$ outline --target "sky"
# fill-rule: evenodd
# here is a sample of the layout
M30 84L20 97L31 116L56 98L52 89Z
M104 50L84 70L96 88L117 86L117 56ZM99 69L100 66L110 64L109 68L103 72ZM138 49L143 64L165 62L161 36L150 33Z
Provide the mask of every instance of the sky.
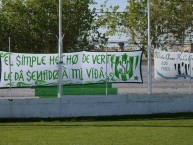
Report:
M127 4L127 0L108 0L107 2L107 6L114 5L112 6L119 5L119 11L124 11L125 8ZM125 36L121 36L121 37L117 35L113 36L110 36L109 38L109 42L116 42L127 41L128 39L129 38ZM96 9L100 8L100 6L102 3L103 5L106 0L94 0L98 3L96 5L92 6L91 7L91 8L95 7ZM105 29L100 29L100 30L102 33L105 32ZM111 46L109 47L116 45L114 44L108 46Z
M108 6L113 5L119 5L120 9L120 10L124 10L126 5L127 5L127 0L108 0L107 3ZM98 3L94 6L97 7L95 8L100 7L100 5L104 3L106 0L94 0Z

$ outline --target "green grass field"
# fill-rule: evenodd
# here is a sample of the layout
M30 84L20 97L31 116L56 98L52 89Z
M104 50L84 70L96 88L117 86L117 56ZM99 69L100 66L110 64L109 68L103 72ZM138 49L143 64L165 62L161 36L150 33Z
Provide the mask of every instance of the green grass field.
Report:
M159 117L161 116L150 116L146 117L142 116L138 117L133 117L129 116L123 117L92 118L74 119L70 119L34 120L29 121L24 120L17 122L18 120L11 121L1 120L0 127L0 145L193 145L193 115L191 114L188 115L184 114L182 115L176 115L170 117L170 115Z

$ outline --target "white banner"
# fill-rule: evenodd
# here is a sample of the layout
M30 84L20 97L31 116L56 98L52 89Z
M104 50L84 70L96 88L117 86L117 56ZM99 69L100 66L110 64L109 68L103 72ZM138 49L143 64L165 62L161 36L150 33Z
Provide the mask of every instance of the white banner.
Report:
M110 82L129 82L142 83L141 67L141 63L142 51L128 52L88 52L82 51L84 52L68 53L64 53L63 56L63 71L62 69L63 84L77 84L100 83L104 83L107 79L109 83ZM31 54L13 53L12 52L10 56L9 53L0 51L0 87L18 87L44 86L53 85L57 85L58 75L58 54ZM11 58L11 68L9 62L9 58Z
M155 78L158 79L172 79L185 78L189 78L193 79L193 54L191 53L172 52L171 52L156 50L154 52L154 70Z

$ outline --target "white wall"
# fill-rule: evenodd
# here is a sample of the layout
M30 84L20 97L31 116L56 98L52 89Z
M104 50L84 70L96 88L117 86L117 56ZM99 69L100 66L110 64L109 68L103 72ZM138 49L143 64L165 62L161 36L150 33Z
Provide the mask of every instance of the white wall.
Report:
M66 96L60 99L18 99L11 101L4 99L0 99L0 118L32 118L65 117L91 116L103 116L120 115L139 114L172 113L189 112L193 112L193 95L137 95L133 94L134 95L120 95L98 96Z

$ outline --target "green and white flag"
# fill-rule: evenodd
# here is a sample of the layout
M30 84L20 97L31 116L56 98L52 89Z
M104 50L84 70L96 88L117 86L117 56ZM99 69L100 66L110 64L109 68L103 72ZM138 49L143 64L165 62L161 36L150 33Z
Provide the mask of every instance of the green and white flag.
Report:
M89 52L81 51L83 52L67 53L63 53L63 65L62 72L63 84L80 84L99 83L103 83L107 81L113 83L113 82L142 83L141 67L141 63L142 51L128 52ZM42 86L57 85L58 75L58 54L34 54L16 53L12 53L4 52L0 51L0 87L23 87ZM11 55L11 67L9 64L9 58Z
M129 56L126 54L125 54L121 56L116 56L115 71L115 76L118 78L124 80L122 81L126 81L133 77L134 74L138 64L139 56Z

